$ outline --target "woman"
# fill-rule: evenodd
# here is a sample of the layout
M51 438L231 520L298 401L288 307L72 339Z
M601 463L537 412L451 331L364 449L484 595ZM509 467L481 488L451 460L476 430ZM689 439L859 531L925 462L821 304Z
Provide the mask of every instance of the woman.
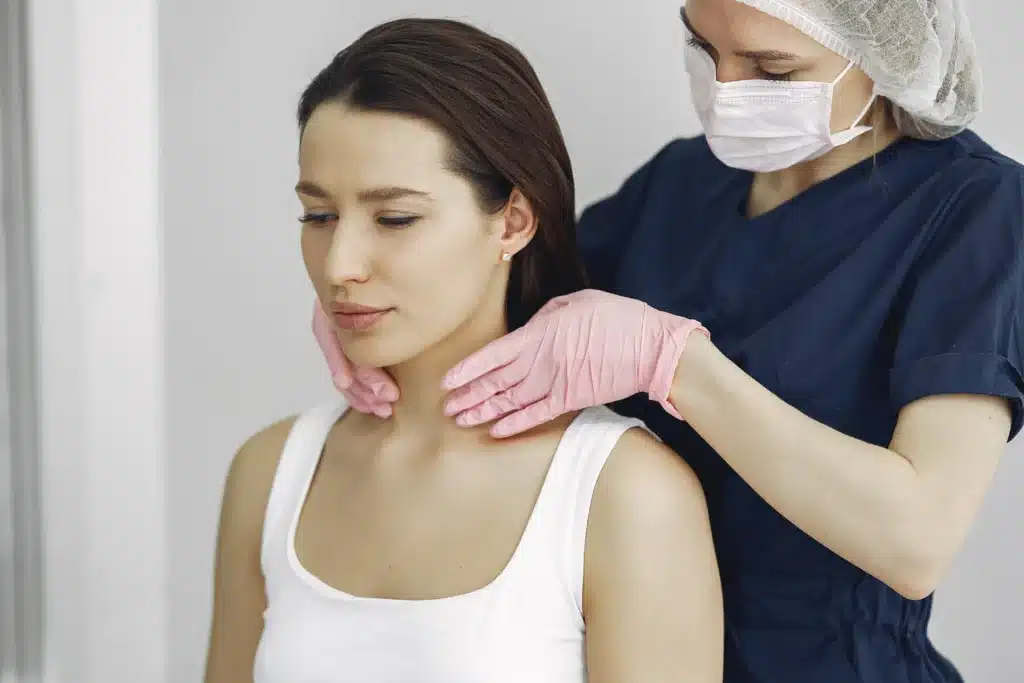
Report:
M934 649L926 633L934 590L965 538L1006 444L1021 428L1024 273L1023 168L966 130L979 108L980 79L967 23L958 0L688 0L682 14L690 33L686 61L704 137L673 141L628 179L617 193L583 212L577 244L596 289L560 298L527 325L459 363L447 376L448 411L469 427L491 422L496 437L522 432L569 410L620 400L619 413L640 417L696 470L707 493L726 606L726 682L731 683L946 683L962 680L954 666ZM318 335L339 387L372 410L387 414L386 378L352 374L336 338ZM704 323L712 338L691 334L694 318Z
M554 297L580 290L585 283L574 255L573 172L556 120L532 68L513 47L459 22L403 19L372 29L336 57L311 83L301 98L298 196L303 206L301 250L319 302L334 313L330 324L355 362L389 372L401 394L389 420L351 411L337 399L257 433L236 454L226 485L218 545L214 613L206 679L208 683L398 682L543 682L721 681L723 626L720 586L703 493L691 469L633 420L597 407L571 412L522 437L495 442L484 428L463 430L444 414L440 378L453 363L519 326Z

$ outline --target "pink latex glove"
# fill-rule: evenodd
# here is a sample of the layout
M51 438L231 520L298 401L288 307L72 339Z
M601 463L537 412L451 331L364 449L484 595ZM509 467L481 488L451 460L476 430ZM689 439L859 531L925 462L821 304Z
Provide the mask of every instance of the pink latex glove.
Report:
M444 387L453 390L446 404L446 412L466 427L500 419L491 429L492 436L503 437L523 432L573 410L614 402L643 391L673 416L682 419L668 399L675 372L689 335L694 329L710 336L699 322L659 311L640 301L596 290L586 290L552 300L521 328L492 343L465 359L444 377Z
M390 417L392 413L392 405L399 397L398 387L387 373L377 368L365 368L353 365L346 357L332 326L332 322L317 300L314 306L312 325L313 334L324 355L335 386L344 396L351 407L363 413L374 414L382 418Z

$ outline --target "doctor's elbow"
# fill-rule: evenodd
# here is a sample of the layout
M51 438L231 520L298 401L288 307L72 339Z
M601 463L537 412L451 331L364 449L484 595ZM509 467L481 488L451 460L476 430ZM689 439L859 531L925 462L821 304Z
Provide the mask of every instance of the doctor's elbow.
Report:
M917 533L904 536L897 551L890 555L893 559L887 568L886 576L877 577L903 597L914 601L923 600L934 592L945 576L951 563L953 555L941 534L925 534Z
M887 585L900 595L908 600L917 601L925 599L933 593L937 587L939 582L932 573L923 572L907 573L901 577L886 581Z

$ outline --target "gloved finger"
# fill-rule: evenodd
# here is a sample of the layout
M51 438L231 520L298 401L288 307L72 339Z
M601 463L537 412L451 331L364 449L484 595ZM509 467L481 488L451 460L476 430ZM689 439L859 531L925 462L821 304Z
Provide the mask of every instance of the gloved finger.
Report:
M678 420L685 421L681 414L677 410L674 405L671 404L667 398L664 400L659 400L658 402L667 413Z
M373 414L373 409L364 399L357 394L350 391L344 391L343 395L349 406L360 413Z
M397 401L399 397L399 389L393 379L383 369L354 366L355 383L360 385L369 392L375 401L385 403L391 403Z
M471 382L451 391L445 403L445 414L450 415L461 413L482 403L495 395L505 391L518 384L524 380L529 370L526 364L513 362L503 367L493 370Z
M381 401L372 395L370 391L355 382L350 389L343 392L351 407L362 413L372 414L382 418L390 417L392 413L392 407L390 403Z
M526 326L496 340L468 357L447 372L442 381L443 389L452 390L462 386L474 380L491 371L504 366L515 360L522 349L526 339Z
M530 405L547 398L548 392L541 383L522 382L506 391L497 394L476 406L458 415L456 421L461 426L474 426L486 423L502 418Z
M561 413L555 409L554 403L549 397L532 404L505 417L499 421L491 428L490 433L494 438L502 438L512 436L527 431L558 417Z
M345 356L340 343L334 331L330 320L320 304L318 299L314 303L314 309L312 321L312 330L315 338L327 363L333 382L338 389L343 392L348 389L354 380L351 364Z
M372 407L374 414L379 418L383 419L387 419L391 417L393 413L393 409L390 404L379 404Z

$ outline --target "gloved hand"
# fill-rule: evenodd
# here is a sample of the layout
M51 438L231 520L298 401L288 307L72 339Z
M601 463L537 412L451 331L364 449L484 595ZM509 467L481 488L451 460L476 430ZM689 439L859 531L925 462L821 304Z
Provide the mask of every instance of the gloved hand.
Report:
M694 329L710 336L699 322L659 311L640 301L596 290L586 290L554 299L522 327L466 358L444 377L444 387L453 390L446 403L446 412L466 427L500 419L490 430L495 437L508 436L525 431L573 410L614 402L644 391L669 413L682 420L667 398L688 336Z
M339 341L333 329L331 320L317 301L314 306L312 329L317 342L323 352L335 386L344 396L353 409L387 419L392 413L392 404L398 399L399 393L397 385L387 373L377 368L365 368L353 365L346 357Z

